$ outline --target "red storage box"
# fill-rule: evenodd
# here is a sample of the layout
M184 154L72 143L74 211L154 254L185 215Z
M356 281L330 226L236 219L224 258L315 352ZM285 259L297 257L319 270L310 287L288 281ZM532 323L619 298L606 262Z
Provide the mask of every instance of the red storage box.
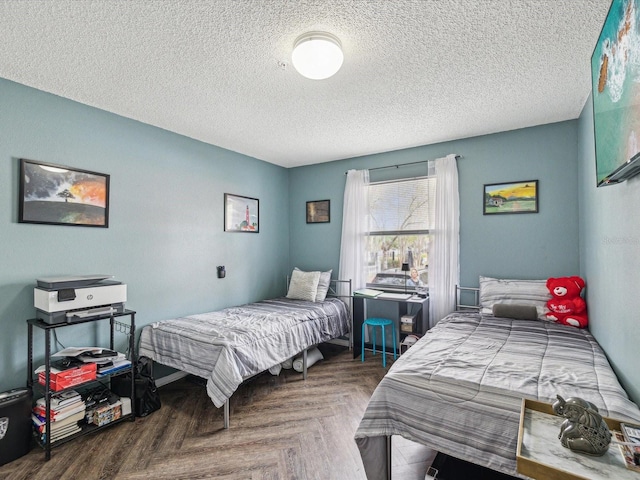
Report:
M91 381L96 379L97 368L95 363L87 363L82 365L63 370L59 370L52 367L50 371L50 389L53 391L58 391L73 387L86 382ZM45 385L45 372L39 372L38 376L38 380L41 385Z

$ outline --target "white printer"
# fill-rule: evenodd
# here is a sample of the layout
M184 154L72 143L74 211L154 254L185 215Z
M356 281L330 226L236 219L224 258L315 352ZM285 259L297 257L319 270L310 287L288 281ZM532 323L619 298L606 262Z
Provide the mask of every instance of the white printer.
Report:
M66 276L41 278L36 280L37 285L34 289L34 304L37 314L37 318L49 324L71 323L82 319L124 311L127 294L126 284L112 280L113 276L109 275L85 275L81 276Z

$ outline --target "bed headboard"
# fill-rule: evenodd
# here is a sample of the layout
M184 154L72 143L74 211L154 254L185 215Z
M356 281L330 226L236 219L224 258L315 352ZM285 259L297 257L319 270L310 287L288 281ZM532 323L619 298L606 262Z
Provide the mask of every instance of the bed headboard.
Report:
M327 295L333 297L341 298L346 297L351 298L352 294L352 283L351 279L345 280L335 279L331 279Z
M479 298L479 288L475 287L463 287L456 285L456 311L480 311Z

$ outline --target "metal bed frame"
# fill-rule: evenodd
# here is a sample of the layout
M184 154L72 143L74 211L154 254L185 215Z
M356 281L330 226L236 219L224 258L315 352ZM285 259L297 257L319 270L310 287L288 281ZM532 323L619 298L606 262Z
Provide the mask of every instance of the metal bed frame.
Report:
M352 331L353 327L352 312L352 283L351 279L347 280L331 279L327 295L328 297L343 298L347 298L348 313L350 322L348 345L350 351L352 347L352 340L353 336ZM224 429L230 429L230 398L228 398L223 405L224 413ZM303 380L307 380L307 359L308 349L317 346L313 345L303 350ZM339 292L341 284L347 287L348 295L342 294ZM265 372L261 372L244 379L243 383L263 373ZM288 291L290 277L286 276L286 285Z
M456 311L480 311L479 298L479 287L463 287L456 285ZM468 302L471 296L473 299L473 304L462 303L464 302Z

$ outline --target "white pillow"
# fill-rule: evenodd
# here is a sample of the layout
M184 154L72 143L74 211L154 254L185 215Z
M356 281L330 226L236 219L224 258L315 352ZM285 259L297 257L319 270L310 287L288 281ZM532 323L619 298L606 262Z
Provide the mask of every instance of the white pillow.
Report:
M329 289L331 278L332 270L330 270L325 272L321 272L318 285L317 293L315 301L320 302L324 301L327 295Z
M291 299L304 300L314 302L317 294L320 272L304 272L295 268L290 281L288 293L287 293L286 297Z
M479 296L481 312L485 314L492 314L494 304L528 305L535 306L540 319L546 319L545 314L547 310L546 303L551 297L546 285L546 280L527 280L499 279L480 276L479 286L480 286Z

